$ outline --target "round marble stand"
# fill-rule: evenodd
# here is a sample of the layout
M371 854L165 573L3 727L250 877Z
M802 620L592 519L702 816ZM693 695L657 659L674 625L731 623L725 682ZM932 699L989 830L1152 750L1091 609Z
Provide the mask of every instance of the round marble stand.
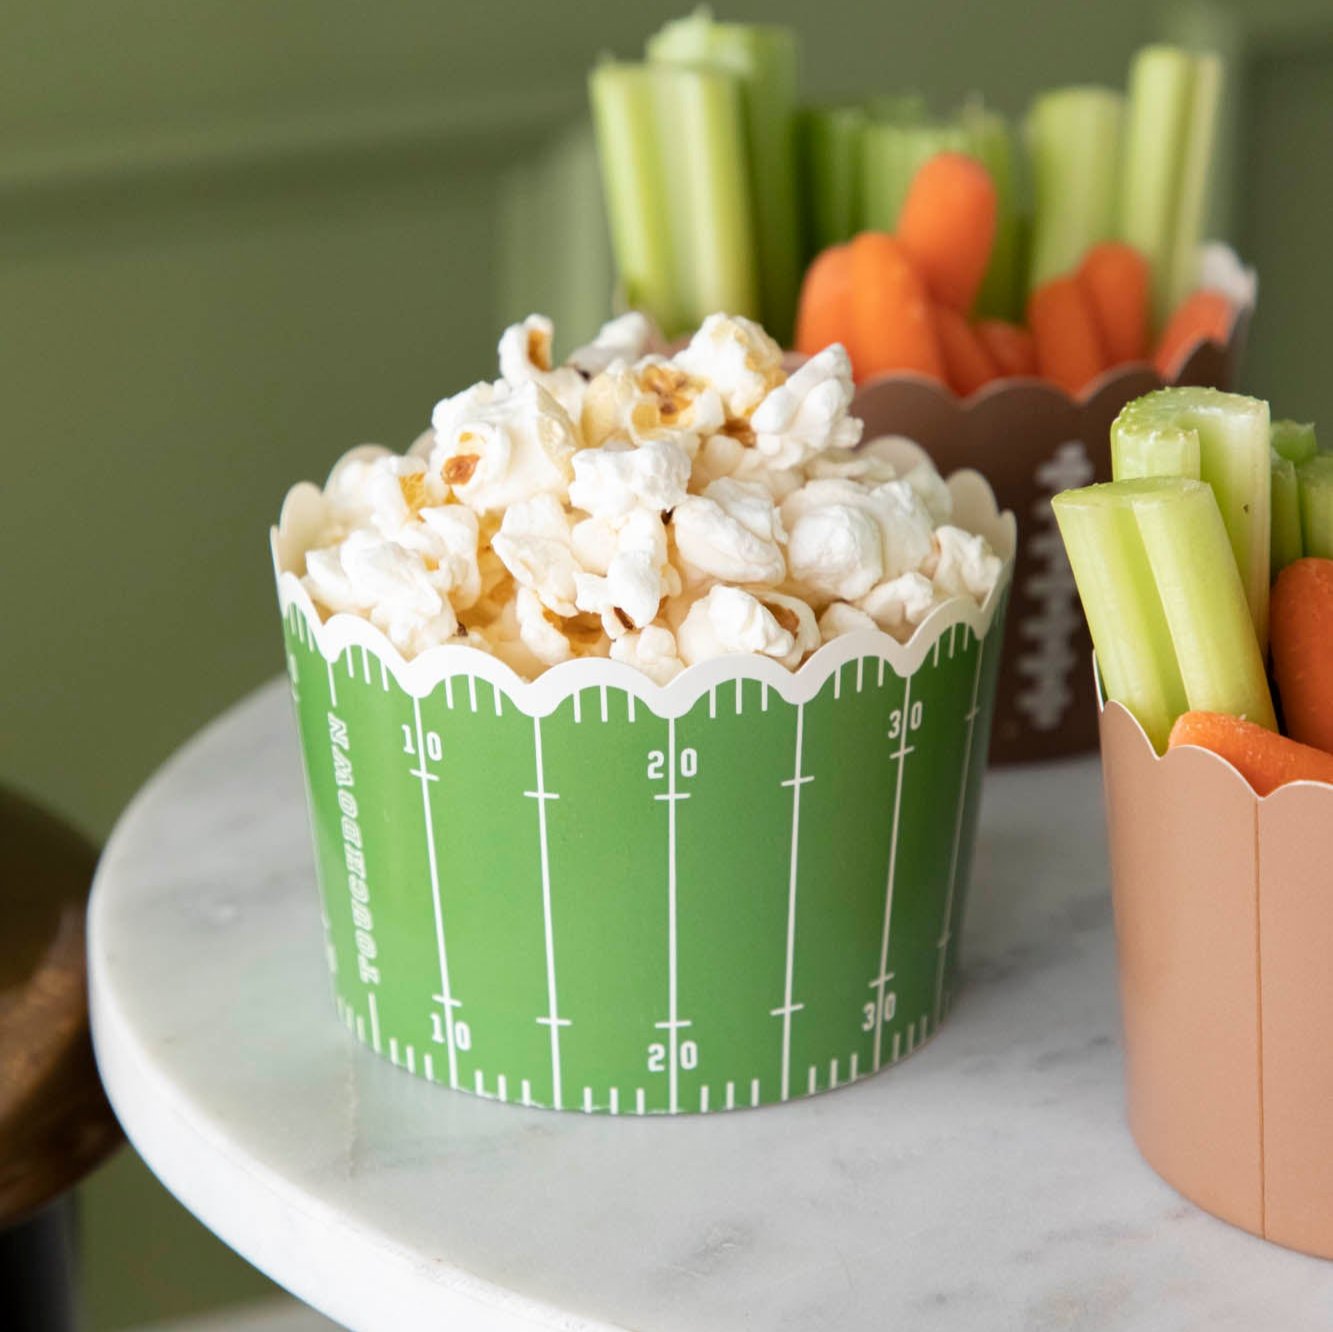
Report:
M662 1121L555 1114L455 1094L414 1079L359 1047L335 1016L326 975L297 750L285 683L275 681L188 744L148 785L123 817L100 868L91 910L90 960L95 1043L105 1084L126 1132L167 1186L224 1240L302 1299L359 1332L634 1329L638 1332L794 1332L968 1329L1312 1329L1333 1326L1333 1266L1269 1246L1211 1219L1175 1195L1138 1157L1123 1121L1112 931L1098 770L1094 758L989 775L965 943L965 987L931 1049L859 1085L779 1108Z

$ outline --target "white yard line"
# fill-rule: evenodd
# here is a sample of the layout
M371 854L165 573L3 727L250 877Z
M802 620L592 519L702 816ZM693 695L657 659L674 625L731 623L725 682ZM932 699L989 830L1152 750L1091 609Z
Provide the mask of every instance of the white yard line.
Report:
M548 1005L547 1016L537 1018L538 1023L548 1026L552 1069L553 1107L562 1109L560 1027L570 1025L570 1020L560 1018L558 1012L546 806L548 800L558 799L559 795L545 791L540 718L533 717L536 790L523 793L537 801L540 852Z
M441 988L438 998L444 1009L445 1029L450 1088L458 1088L458 1067L454 1028L454 1010L460 1004L452 995L450 981L430 795L430 782L438 778L426 768L427 758L419 697L413 699L417 747L418 767L410 771L420 779L424 829L433 904L435 929Z
M665 795L657 794L654 798L667 804L668 816L668 853L667 876L668 902L668 1020L654 1024L658 1028L665 1028L668 1033L669 1108L672 1113L679 1113L679 1030L692 1024L679 1018L678 966L677 865L677 845L676 807L678 801L689 798L688 794L676 791L676 749L675 718L668 719L668 790Z
M790 1090L792 1015L803 1008L803 1004L793 1004L794 962L798 873L800 801L801 787L814 778L802 774L804 704L797 704L794 773L780 784L792 790L792 807L789 868L787 931L785 945L785 973L783 1005L770 1011L770 1016L782 1016L782 1062L780 1096L783 1101L788 1101Z
M373 1048L377 1053L381 1051L381 1037L376 995L373 990L368 990L367 997L370 1018Z
M979 685L985 650L985 643L978 638L977 660L974 676L970 708L967 717L966 743L958 797L945 908L940 937L937 942L937 969L934 1002L935 1024L938 1028L941 1015L944 969L952 933L953 907L956 891L960 845L976 718L978 714Z
M906 758L909 752L911 675L905 677L903 702L901 707L902 729L899 750L895 756L898 766L891 830L891 840L886 878L886 889L878 975L869 984L876 994L873 1059L873 1067L877 1072L882 1062L882 1042L884 1011L884 987L893 974L888 971L891 931L891 922L895 888L901 804Z
M335 708L339 707L336 683L334 673L334 663L326 660L331 707Z

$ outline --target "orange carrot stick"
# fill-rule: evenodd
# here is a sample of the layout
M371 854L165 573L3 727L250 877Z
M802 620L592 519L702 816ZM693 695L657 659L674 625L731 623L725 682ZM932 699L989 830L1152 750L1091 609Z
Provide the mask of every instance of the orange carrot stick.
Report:
M944 368L946 382L956 395L966 397L988 382L998 377L998 367L961 312L942 305L935 305L932 310Z
M806 272L801 289L795 332L795 350L812 356L834 342L847 342L850 332L852 289L851 251L847 245L835 245L823 250L811 263Z
M1195 346L1204 341L1227 342L1236 311L1229 299L1222 293L1210 290L1198 290L1188 297L1178 306L1162 334L1153 358L1156 368L1164 379L1171 380L1179 373L1184 361Z
M1270 630L1274 669L1281 697L1287 732L1296 740L1333 754L1333 560L1310 557L1294 561L1281 572L1272 590L1270 606Z
M1112 364L1148 358L1149 344L1150 272L1148 263L1139 251L1124 242L1108 241L1094 246L1086 252L1076 277L1092 308L1102 341Z
M881 232L862 232L850 242L853 288L850 351L855 378L860 381L880 372L914 371L942 381L943 365L926 289L905 251L892 236Z
M1047 281L1033 291L1028 301L1028 325L1034 338L1039 373L1075 396L1087 383L1108 367L1109 360L1100 337L1090 304L1077 281L1069 276Z
M898 219L896 235L921 274L934 300L964 313L970 310L988 266L996 228L997 199L994 181L980 161L957 152L943 152L928 159L913 178Z
M1231 763L1262 797L1288 782L1304 780L1333 783L1333 755L1283 736L1250 722L1225 714L1195 711L1183 714L1172 727L1168 746L1194 745L1210 750Z
M979 320L973 327L974 332L995 363L1000 374L1004 376L1034 376L1038 373L1035 343L1030 333L1019 325L997 319Z

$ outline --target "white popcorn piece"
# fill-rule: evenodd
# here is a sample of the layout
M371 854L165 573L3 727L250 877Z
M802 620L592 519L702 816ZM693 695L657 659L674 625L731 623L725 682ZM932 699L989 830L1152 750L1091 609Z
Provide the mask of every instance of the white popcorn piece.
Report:
M694 603L679 628L677 639L681 657L689 666L724 654L757 653L775 658L787 666L795 666L819 641L819 631L810 607L798 599L768 591L760 592L719 584Z
M434 560L439 571L447 577L451 603L456 611L470 609L480 598L483 591L482 577L479 561L479 526L476 513L462 505L451 504L438 507L422 508L419 513L420 525L412 534L413 545L425 559Z
M690 467L690 458L675 442L665 439L649 439L636 446L612 446L583 449L573 456L573 480L569 488L569 503L597 518L615 521L642 507L659 512L672 510L686 498Z
M707 317L686 348L676 354L674 363L689 374L714 386L719 394L727 417L732 420L746 420L770 392L785 381L781 348L758 324L744 317L733 317L718 313Z
M672 527L679 556L693 582L705 578L753 584L777 584L785 578L786 564L780 544L787 538L781 516L769 494L760 486L725 478L712 482L701 496L689 496L673 511Z
M936 469L924 459L904 474L901 479L911 486L922 501L933 523L937 526L948 523L952 516L953 508L952 494Z
M898 473L893 464L873 451L873 443L857 449L833 448L811 457L803 467L806 479L838 479L853 480L872 487L898 478Z
M980 605L992 592L1003 569L1003 561L994 553L986 539L953 526L946 525L938 528L933 535L934 549L926 570L930 574L937 592L944 597L968 596Z
M542 665L551 666L570 659L574 654L568 636L552 621L549 610L531 588L520 586L515 600L515 611L521 642Z
M834 344L815 355L766 396L753 413L749 422L755 435L755 448L772 468L796 468L829 449L851 449L860 439L863 427L861 419L847 415L854 394L849 357L840 345Z
M870 493L875 512L880 521L884 542L884 560L885 578L892 578L920 568L930 557L933 551L933 526L929 512L914 487L904 479L877 485Z
M870 616L878 626L901 641L906 641L914 630L939 602L934 585L929 578L914 570L880 584L858 601L858 606Z
M575 613L575 579L577 567L572 547L569 521L561 502L547 493L512 505L506 510L499 530L492 540L492 548L520 587L532 590L544 606L559 615L567 616Z
M865 611L856 606L840 601L836 601L829 604L819 618L818 625L822 641L826 643L844 634L865 630L876 630L878 626L873 618Z
M604 324L592 341L570 355L566 364L591 378L607 370L615 362L633 363L651 353L662 353L665 348L664 340L655 323L641 312L631 311Z
M715 434L706 438L701 444L693 460L689 485L692 493L700 493L713 481L734 475L741 466L750 450L733 435Z
M437 440L430 459L431 470L440 473L456 497L480 513L491 514L544 492L563 497L566 492L578 443L572 422L560 404L536 382L531 381L518 388L481 384L437 405L432 420Z
M650 439L666 438L674 441L692 457L701 437L722 429L725 420L722 402L716 389L659 356L650 356L632 364L616 362L588 383L583 401L580 425L585 446L592 448L611 441L643 442Z
M667 540L660 515L650 510L643 509L633 512L615 532L615 548L603 574L582 572L575 575L577 609L600 615L605 632L613 640L634 629L642 629L656 618L662 600L668 589Z
M576 563L583 572L605 576L617 549L617 527L608 519L590 517L574 524L571 530L571 543Z
M549 318L534 314L505 329L498 344L499 369L502 379L515 389L529 382L536 382L557 401L574 422L579 419L587 380L572 366L554 367L552 359L553 325Z
M611 643L610 655L613 660L635 667L659 685L666 685L685 668L678 654L676 639L669 629L655 625L650 625L641 630L628 633Z

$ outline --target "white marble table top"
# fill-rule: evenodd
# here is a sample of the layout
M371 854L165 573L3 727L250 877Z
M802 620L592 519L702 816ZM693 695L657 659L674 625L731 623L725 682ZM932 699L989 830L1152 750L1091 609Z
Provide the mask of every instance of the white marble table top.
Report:
M1181 1199L1139 1159L1123 1122L1113 951L1098 772L1091 759L989 777L966 941L966 983L949 1022L929 1048L873 1080L785 1107L673 1120L626 1120L526 1110L449 1092L410 1077L357 1046L335 1017L325 970L298 758L285 685L276 682L221 719L160 771L123 817L100 869L91 910L91 976L97 1051L110 1096L132 1141L169 1188L216 1233L292 1292L352 1329L635 1329L639 1332L1003 1329L1293 1329L1333 1327L1333 1265L1280 1250L1214 1221Z

